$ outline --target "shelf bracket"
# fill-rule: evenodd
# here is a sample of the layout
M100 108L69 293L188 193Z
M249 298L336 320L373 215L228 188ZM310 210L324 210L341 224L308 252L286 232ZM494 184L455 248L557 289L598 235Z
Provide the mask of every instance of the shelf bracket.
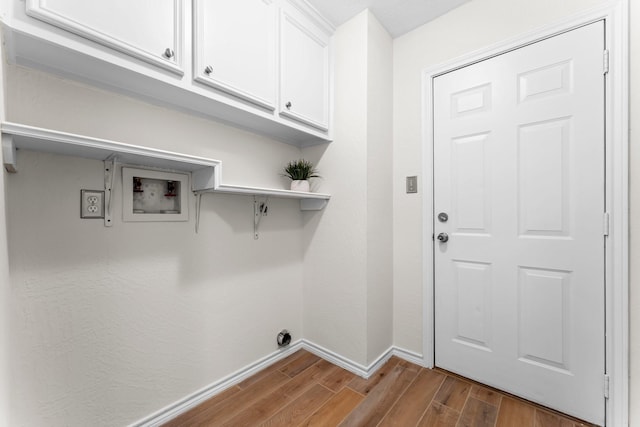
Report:
M2 154L4 166L8 173L17 173L17 167L16 150L15 143L13 139L13 135L2 133Z
M116 156L111 156L106 160L104 160L104 178L105 200L105 204L104 223L105 227L110 227L113 225L112 218L112 200L113 194L112 190L114 181L116 164Z
M268 197L265 197L261 202L256 195L254 197L254 240L259 239L259 228L260 222L262 217L267 215L268 211Z
M201 191L196 191L194 193L196 201L195 214L195 230L196 234L198 234L200 222L200 217L202 200L202 196L203 192Z

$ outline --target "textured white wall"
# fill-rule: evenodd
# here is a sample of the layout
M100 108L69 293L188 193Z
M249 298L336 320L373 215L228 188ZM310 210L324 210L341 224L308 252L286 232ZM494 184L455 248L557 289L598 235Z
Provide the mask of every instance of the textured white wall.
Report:
M9 301L10 289L7 240L6 235L5 202L3 189L6 172L3 167L0 176L0 427L9 426L9 392L10 388L9 381L9 344L8 340L9 324ZM5 119L5 114L4 91L5 63L0 58L0 122ZM3 58L4 45L0 45L0 57Z
M103 181L102 162L40 153L19 152L19 173L5 176L11 295L11 425L38 426L90 425L95 426L123 425L136 421L277 350L276 335L283 328L290 329L296 339L302 336L302 218L297 201L271 199L268 217L263 218L259 240L253 240L253 199L246 196L204 195L199 235L194 233L194 198L190 196L191 221L179 223L122 223L120 190L114 198L115 225L106 229L101 221L79 219L79 189L102 189ZM229 182L278 187L285 184L278 174L286 161L300 157L300 149L203 119L196 118L32 70L9 66L7 70L8 120L219 159L225 164L224 176Z
M317 162L324 186L332 195L331 200L321 215L311 216L305 213L304 304L304 334L307 339L354 361L364 364L366 360L366 334L367 198L366 165L367 145L367 31L368 13L362 13L337 29L334 36L335 56L335 78L334 142L328 145L303 149L304 156Z
M394 337L396 345L420 353L423 349L422 314L430 315L429 308L422 307L422 202L423 191L417 195L404 195L404 176L431 173L422 169L421 124L421 70L432 67L460 56L550 24L574 14L610 2L603 0L569 0L560 2L553 0L530 1L524 0L474 0L394 41L394 299ZM640 359L640 329L637 321L640 310L640 280L633 260L640 247L635 236L640 220L636 211L640 203L634 189L640 185L639 173L634 169L640 162L640 153L637 148L638 138L632 130L631 149L631 262L631 399L632 425L640 424L640 385L638 360ZM632 23L640 20L640 7L631 1L631 58L632 62L631 83L631 129L640 128L638 78L640 74L640 31Z
M325 178L324 183L333 196L322 215L305 220L306 250L304 264L304 330L305 338L366 367L392 345L392 296L392 163L392 40L370 11L364 11L338 29L334 37L335 51L335 113L334 142L326 147L312 147L303 150L305 156L319 161L318 165Z
M629 307L630 313L630 426L640 425L640 266L637 261L640 254L640 27L636 24L640 23L640 6L639 2L630 1L630 76L631 80L630 103L630 127L631 131L630 146L630 246L630 302Z
M392 180L393 132L392 126L393 114L393 46L392 39L373 14L368 13L368 38L367 53L368 57L367 96L368 119L367 124L367 245L368 252L367 269L367 284L368 288L367 303L367 363L371 363L392 345L393 341L393 208L392 204L393 194Z

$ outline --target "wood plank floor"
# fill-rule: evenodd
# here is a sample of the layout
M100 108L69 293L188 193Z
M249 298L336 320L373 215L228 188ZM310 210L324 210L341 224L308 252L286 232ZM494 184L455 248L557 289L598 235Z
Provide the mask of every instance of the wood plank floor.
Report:
M393 357L367 381L304 350L293 354L165 424L166 427L189 426L392 426L411 427L415 426L540 427L574 427L590 425L443 371L427 369Z

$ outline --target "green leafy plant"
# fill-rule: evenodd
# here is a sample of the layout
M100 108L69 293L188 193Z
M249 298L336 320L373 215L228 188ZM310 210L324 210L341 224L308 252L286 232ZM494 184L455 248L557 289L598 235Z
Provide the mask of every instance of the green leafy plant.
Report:
M289 162L285 167L282 176L288 177L292 180L307 180L310 178L319 178L320 176L312 163L308 161L303 159L298 160Z

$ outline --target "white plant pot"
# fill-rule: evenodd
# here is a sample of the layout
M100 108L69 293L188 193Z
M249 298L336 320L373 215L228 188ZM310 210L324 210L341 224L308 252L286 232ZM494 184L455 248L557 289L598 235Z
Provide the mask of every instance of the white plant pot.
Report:
M309 192L310 188L308 180L292 180L290 189L293 191L305 192Z

